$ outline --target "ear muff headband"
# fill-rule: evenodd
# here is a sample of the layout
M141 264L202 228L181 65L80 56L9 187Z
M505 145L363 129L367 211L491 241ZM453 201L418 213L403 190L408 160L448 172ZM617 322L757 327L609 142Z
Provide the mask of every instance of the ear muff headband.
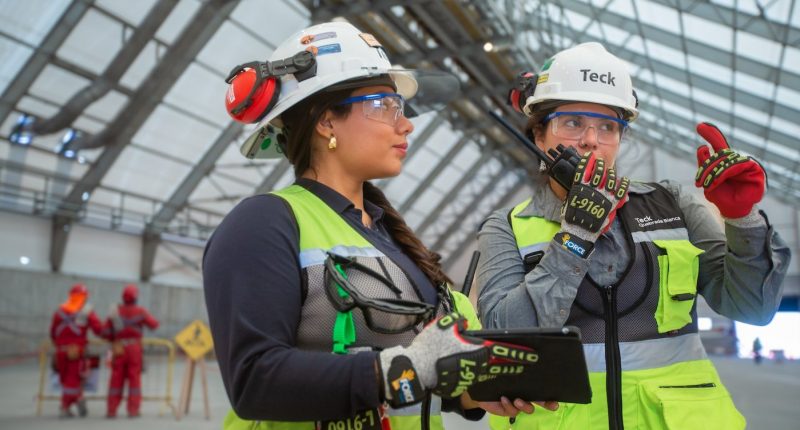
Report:
M514 86L510 90L508 94L508 103L516 112L523 113L523 108L526 101L529 97L533 95L537 82L538 77L536 74L529 72L522 72L516 77Z
M236 66L229 74L225 81L230 85L226 94L226 108L230 116L237 121L245 123L252 123L260 121L274 106L278 101L280 93L280 77L292 73L299 82L316 75L316 61L313 53L309 50L300 52L291 57L281 60L270 62L249 62Z

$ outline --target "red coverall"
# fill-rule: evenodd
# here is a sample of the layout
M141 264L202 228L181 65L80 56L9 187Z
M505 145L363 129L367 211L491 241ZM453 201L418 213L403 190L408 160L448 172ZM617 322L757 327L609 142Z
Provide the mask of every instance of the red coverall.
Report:
M118 305L117 314L109 317L106 323L106 331L113 341L112 346L113 355L107 407L107 417L115 417L118 406L121 402L124 383L128 378L128 393L127 410L129 418L139 416L139 410L141 402L141 390L142 352L141 339L145 325L152 330L157 329L159 322L144 308L135 304L138 293L133 285L128 285L123 292L123 304Z
M55 358L62 388L61 408L67 415L71 405L82 399L82 380L81 369L84 359L84 351L87 344L87 332L90 327L96 335L100 335L103 328L102 323L89 305L81 304L80 308L76 311L68 306L63 305L54 313L50 331L51 338L56 348ZM85 297L89 295L85 291L85 287L81 286ZM81 290L75 286L72 291Z

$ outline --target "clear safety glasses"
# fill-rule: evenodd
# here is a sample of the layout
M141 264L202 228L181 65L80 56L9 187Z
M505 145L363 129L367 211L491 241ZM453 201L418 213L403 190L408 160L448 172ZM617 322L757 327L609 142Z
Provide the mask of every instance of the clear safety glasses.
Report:
M396 93L377 93L351 97L337 104L339 106L357 103L362 103L364 117L385 123L394 127L404 113L405 101L401 95Z
M582 138L586 132L588 128L594 128L597 136L598 143L612 144L620 142L622 135L628 126L628 122L612 116L591 112L553 112L545 117L543 122L551 121L552 133L558 137L569 140L578 140Z
M362 311L367 325L373 331L385 334L396 334L411 330L421 323L428 321L433 317L435 310L434 306L426 303L400 299L401 291L393 282L380 274L350 258L329 253L325 263L326 293L333 307L340 312L347 312L357 307ZM351 273L358 271L383 284L393 292L398 298L375 298L366 296L348 280L347 272Z

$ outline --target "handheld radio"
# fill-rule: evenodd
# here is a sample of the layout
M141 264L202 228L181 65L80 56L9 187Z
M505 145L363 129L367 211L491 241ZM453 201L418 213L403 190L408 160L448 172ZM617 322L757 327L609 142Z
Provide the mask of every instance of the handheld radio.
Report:
M549 149L547 154L538 147L509 123L509 122L493 111L489 111L490 116L500 124L524 146L535 154L537 158L543 161L547 167L546 173L551 177L566 190L569 190L574 179L575 169L581 158L573 147L565 147L560 143L556 149Z

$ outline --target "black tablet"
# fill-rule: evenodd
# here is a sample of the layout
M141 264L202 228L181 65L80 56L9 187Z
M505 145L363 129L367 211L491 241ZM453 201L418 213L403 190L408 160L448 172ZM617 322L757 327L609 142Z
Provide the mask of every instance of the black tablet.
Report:
M502 395L512 400L518 398L530 401L554 401L587 404L591 402L591 391L586 363L580 338L580 330L576 327L568 326L561 328L535 328L468 331L464 334L494 341L515 344L532 348L539 358L535 364L524 366L522 374L504 375L488 375L488 379L472 385L468 390L472 399L479 401L498 401Z

